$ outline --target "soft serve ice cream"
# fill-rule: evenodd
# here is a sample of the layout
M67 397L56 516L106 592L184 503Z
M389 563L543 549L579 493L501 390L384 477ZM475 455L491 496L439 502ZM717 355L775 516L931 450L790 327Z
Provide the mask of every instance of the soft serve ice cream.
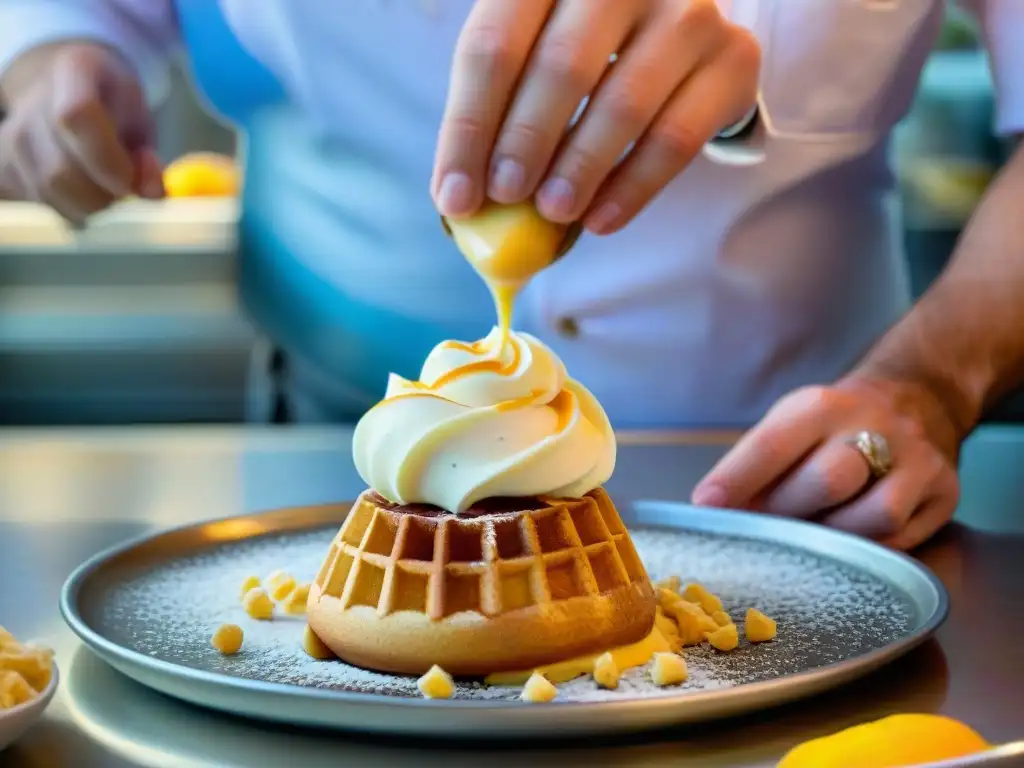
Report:
M424 503L461 513L480 500L492 497L579 497L602 485L612 475L616 454L615 436L604 410L586 387L568 377L564 364L551 349L532 336L513 332L503 341L501 328L495 328L486 339L470 344L446 340L435 347L425 361L418 382L391 375L385 398L362 418L355 429L353 450L356 468L365 482L388 500L398 504Z

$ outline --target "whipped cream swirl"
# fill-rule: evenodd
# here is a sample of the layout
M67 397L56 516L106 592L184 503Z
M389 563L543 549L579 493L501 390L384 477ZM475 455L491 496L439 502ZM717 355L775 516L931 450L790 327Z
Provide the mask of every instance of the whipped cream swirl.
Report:
M424 362L419 382L412 382L392 373L384 400L367 412L356 426L353 444L354 463L363 480L381 495L397 504L426 503L457 513L488 497L579 497L605 483L613 472L616 455L615 436L603 408L586 388L568 377L564 364L547 346L528 334L511 333L503 345L500 330L496 327L486 339L470 344L447 341L436 346Z

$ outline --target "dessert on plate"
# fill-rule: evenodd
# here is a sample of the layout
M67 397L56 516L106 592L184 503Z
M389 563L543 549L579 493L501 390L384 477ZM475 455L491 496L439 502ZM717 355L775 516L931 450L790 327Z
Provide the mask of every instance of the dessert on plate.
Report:
M472 343L443 341L430 352L416 382L392 374L384 399L360 419L353 437L353 455L358 472L368 486L348 513L310 590L307 611L309 627L339 658L362 667L397 673L423 674L436 664L455 676L484 676L493 672L530 669L641 642L653 631L657 604L654 590L620 516L602 486L613 473L616 453L615 435L601 405L585 387L569 377L562 361L540 340L507 328L508 312L500 312L503 322L482 340ZM537 243L520 232L517 238L498 237L491 242ZM508 295L491 287L499 304ZM558 238L539 241L554 249ZM538 226L536 217L527 217L527 226Z

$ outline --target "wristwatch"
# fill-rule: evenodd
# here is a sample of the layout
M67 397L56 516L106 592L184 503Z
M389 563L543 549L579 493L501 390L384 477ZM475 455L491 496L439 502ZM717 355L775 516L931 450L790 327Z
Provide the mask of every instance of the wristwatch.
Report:
M756 103L739 121L723 129L716 134L712 141L717 142L733 141L742 140L748 137L753 131L757 123L757 119L759 112L759 108Z

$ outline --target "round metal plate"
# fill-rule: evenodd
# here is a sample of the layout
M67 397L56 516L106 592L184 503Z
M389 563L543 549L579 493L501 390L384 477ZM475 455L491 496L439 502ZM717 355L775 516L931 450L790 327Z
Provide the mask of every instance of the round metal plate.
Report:
M520 703L514 690L461 685L456 699L432 702L418 697L413 681L356 670L338 662L312 662L298 650L302 619L250 622L239 607L238 588L243 577L285 566L301 578L312 578L348 505L279 510L184 527L118 546L87 561L68 578L61 597L62 615L76 634L114 668L148 687L194 704L239 715L297 725L430 736L575 735L632 731L714 719L766 708L836 687L894 660L925 640L946 618L949 598L938 579L913 559L852 536L804 522L739 512L701 509L675 503L647 502L623 513L653 579L673 574L703 583L720 595L738 623L746 606L759 606L779 621L778 639L722 655L706 647L686 649L691 678L681 689L654 689L636 669L616 691L599 691L586 679L562 686L557 701L541 706ZM209 646L209 636L225 620L244 625L247 641L238 657L223 657Z

